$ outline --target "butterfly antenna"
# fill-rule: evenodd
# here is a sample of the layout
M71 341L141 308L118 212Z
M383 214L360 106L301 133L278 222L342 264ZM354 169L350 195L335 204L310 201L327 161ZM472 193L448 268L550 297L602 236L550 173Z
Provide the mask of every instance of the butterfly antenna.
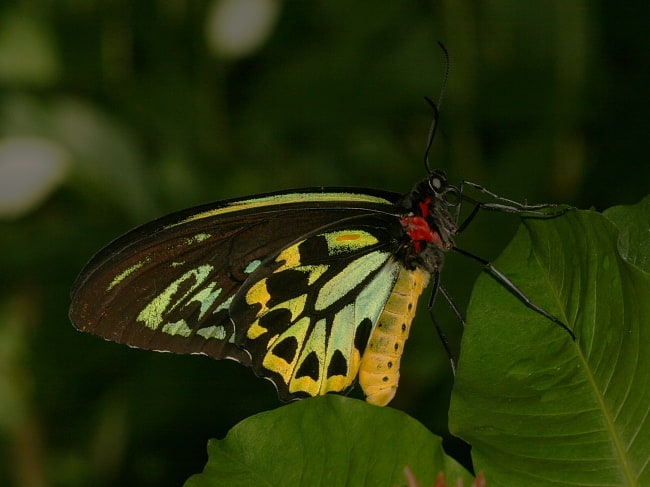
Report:
M445 69L440 92L437 103L432 101L430 98L425 96L425 99L434 111L433 119L429 131L424 159L425 167L428 173L431 174L432 170L429 161L429 155L433 142L437 128L439 116L439 108L441 105L445 92L450 70L450 58L449 53L446 47L442 42L438 41L438 43L445 57Z

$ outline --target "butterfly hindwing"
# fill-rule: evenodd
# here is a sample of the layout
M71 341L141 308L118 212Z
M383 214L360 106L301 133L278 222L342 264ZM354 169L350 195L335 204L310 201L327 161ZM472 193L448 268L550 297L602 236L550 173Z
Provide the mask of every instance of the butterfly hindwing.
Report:
M253 368L257 375L268 378L275 384L282 399L286 400L334 392L345 392L353 385L357 377L360 361L372 332L398 276L400 265L394 258L394 243L388 223L381 218L368 218L355 229L350 221L344 230L335 224L321 232L299 239L257 267L237 293L230 308L230 314L236 329L236 342L251 354Z

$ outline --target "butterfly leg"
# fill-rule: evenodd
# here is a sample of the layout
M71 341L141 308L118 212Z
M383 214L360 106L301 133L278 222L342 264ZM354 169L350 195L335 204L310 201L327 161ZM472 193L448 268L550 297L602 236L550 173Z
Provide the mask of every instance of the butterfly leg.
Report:
M465 320L461 312L455 303L451 296L444 287L440 284L440 291L447 303L450 308L456 316L460 322L463 328L465 327Z
M576 337L574 333L568 326L555 316L536 304L507 277L500 271L489 261L469 252L454 246L453 251L477 261L482 264L487 272L528 307L533 310L552 321L565 330L575 342Z
M435 316L434 309L435 301L437 296L439 290L443 296L450 305L452 309L459 317L464 326L464 322L457 308L446 291L441 285L440 280L440 273L435 271L433 285L428 304L429 313L439 337L448 356L450 363L453 375L456 376L456 362L447 338L438 321Z
M502 211L518 213L523 213L531 212L536 214L549 215L555 216L556 212L550 213L539 212L535 211L548 208L556 208L562 206L557 204L540 204L530 205L526 203L522 203L497 195L481 185L465 180L463 180L460 185L460 193L465 197L463 193L465 186L468 186L481 193L486 195L504 204L497 204L481 203L488 207L485 209L490 209L498 211ZM572 208L562 207L557 211L557 215L563 214Z
M460 200L456 209L456 215L458 219L461 212L462 202L467 202L475 206L470 213L458 226L457 234L464 231L480 210L494 211L506 213L519 214L524 214L530 217L537 217L550 218L560 216L574 208L552 204L542 204L530 205L505 198L495 194L482 186L472 182L466 181L462 181L458 192ZM500 202L501 203L491 203L479 201L463 193L466 185ZM553 211L540 211L548 208L558 208Z

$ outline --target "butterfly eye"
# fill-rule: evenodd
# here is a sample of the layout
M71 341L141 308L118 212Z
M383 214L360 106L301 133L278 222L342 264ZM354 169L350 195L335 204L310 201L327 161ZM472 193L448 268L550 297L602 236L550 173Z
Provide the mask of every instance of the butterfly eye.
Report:
M437 192L440 192L443 186L443 183L441 179L437 177L433 177L430 182L432 189Z
M430 175L428 183L431 189L437 194L445 194L447 187L447 180L446 176L444 172L440 170L436 170Z

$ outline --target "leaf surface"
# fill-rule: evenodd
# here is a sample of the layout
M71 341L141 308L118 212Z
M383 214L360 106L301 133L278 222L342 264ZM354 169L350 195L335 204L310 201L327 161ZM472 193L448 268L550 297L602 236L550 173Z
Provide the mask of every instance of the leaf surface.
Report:
M310 398L250 417L235 426L223 440L211 440L208 446L209 459L203 473L192 476L186 483L185 487L232 486L348 486L405 485L404 467L408 466L422 485L432 485L439 471L444 471L448 479L465 478L465 485L469 485L471 477L458 463L443 453L440 438L436 437L417 421L397 410L372 406L358 400L332 395Z
M591 211L573 211L554 219L526 219L513 241L495 264L535 302L564 321L577 334L575 343L560 326L532 311L487 274L479 277L471 300L450 411L450 431L471 444L475 468L485 472L490 486L537 485L625 486L650 485L650 276L621 255L619 235L644 233L635 226L648 225L650 205L617 210L618 227L602 215ZM626 244L625 256L634 255L632 262L642 262L648 257L638 245Z

